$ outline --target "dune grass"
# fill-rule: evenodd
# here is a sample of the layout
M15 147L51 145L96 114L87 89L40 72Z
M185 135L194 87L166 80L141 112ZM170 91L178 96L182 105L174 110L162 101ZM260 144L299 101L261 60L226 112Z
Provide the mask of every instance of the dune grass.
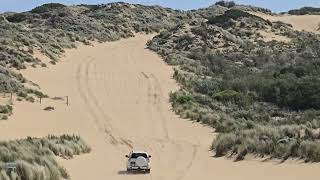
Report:
M29 137L25 139L9 141L4 141L0 142L0 179L7 180L56 180L69 179L70 177L66 170L57 163L54 156L58 156L67 159L73 158L74 155L79 155L85 153L89 153L91 149L79 136L71 135L67 135L57 136L49 135L48 137L42 138L33 138ZM13 164L15 170L11 170L7 168L7 164Z

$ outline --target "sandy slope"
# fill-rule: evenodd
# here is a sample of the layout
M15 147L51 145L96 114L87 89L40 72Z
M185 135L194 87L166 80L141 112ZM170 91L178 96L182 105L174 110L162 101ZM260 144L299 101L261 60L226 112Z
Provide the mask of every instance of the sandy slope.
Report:
M138 35L138 37L111 43L98 44L93 47L86 47L82 46L75 50L68 51L65 58L57 65L48 69L31 69L23 73L27 78L39 83L45 92L53 96L70 96L70 106L66 106L65 101L44 100L42 105L36 103L32 104L15 102L14 116L8 121L0 123L0 139L9 139L30 136L45 136L50 133L58 134L67 133L74 133L79 134L92 146L93 150L90 154L76 157L72 160L59 160L70 172L73 180L119 180L123 179L138 180L148 179L159 180L193 180L197 178L203 180L208 179L231 180L237 179L256 180L278 179L285 180L318 179L320 175L320 165L291 163L279 164L272 162L263 163L256 161L233 162L224 158L212 158L208 150L212 140L213 134L212 129L203 126L186 120L179 119L170 109L170 105L168 101L168 93L178 88L172 77L172 68L168 66L155 54L144 48L145 43L152 36ZM148 150L152 155L152 173L148 175L137 174L129 175L125 173L125 155L133 147ZM42 111L43 107L53 105L57 110L50 112Z
M292 25L294 29L301 31L303 30L312 32L316 33L320 33L320 15L281 15L273 16L262 13L252 12L249 13L262 17L263 19L267 19L273 22L278 21L280 21L291 24Z

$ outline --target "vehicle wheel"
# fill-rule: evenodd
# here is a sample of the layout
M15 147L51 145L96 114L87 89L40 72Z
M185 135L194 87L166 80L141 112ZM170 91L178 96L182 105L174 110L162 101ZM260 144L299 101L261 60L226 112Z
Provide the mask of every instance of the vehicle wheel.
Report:
M146 173L150 174L150 169L148 169L147 168Z

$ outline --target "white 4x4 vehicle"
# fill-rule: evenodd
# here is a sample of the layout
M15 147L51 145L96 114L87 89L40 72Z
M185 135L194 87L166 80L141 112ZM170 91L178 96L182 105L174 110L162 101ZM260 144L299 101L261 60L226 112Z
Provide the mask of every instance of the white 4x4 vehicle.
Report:
M151 156L146 152L142 151L132 151L129 153L130 154L125 156L128 158L127 169L128 172L135 171L145 171L146 173L150 173L150 168L151 170L150 164L150 160Z

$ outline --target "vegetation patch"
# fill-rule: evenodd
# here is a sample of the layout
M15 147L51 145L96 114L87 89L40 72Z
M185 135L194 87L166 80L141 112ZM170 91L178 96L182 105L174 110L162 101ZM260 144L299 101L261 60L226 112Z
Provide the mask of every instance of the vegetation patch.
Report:
M260 17L256 16L238 9L229 9L231 10L227 10L223 15L221 15L214 17L208 19L208 23L211 24L224 24L229 21L232 20L236 21L237 20L240 18L253 18L261 20L259 21L264 21L268 23L268 24L272 24L270 22L265 20Z
M62 4L56 3L47 3L49 4L45 4L35 8L30 11L33 13L43 13L52 11L58 9L65 8L66 6Z
M237 5L236 4L234 1L225 1L221 0L223 1L219 1L214 4L217 5L223 6L229 8L231 8Z
M87 153L91 151L90 147L78 136L72 136L68 135L56 136L51 135L45 138L33 138L29 137L25 139L10 141L4 141L0 142L0 168L1 172L0 175L0 179L9 180L31 180L35 179L52 180L56 180L69 179L70 177L66 170L57 163L54 156L59 156L66 159L69 159L76 155Z
M296 9L288 11L288 14L295 15L307 15L305 14L314 15L320 15L320 8L310 7L303 7L299 9Z
M294 158L315 162L320 162L318 149L320 121L319 91L320 86L319 79L320 36L314 33L294 31L290 25L280 22L269 22L243 11L243 7L237 5L230 8L219 6L222 11L211 11L214 7L198 10L205 20L186 22L161 33L148 43L148 47L162 56L167 63L175 66L174 77L181 87L179 91L171 94L170 98L174 111L182 117L187 118L210 125L215 128L219 135L215 140L212 146L216 156L231 156L238 160L244 159L247 154L253 154L262 157L267 157L283 159ZM269 32L292 39L288 42L272 41L266 42L261 39L260 31Z
M11 105L0 105L0 119L3 120L7 120L8 118L8 116L12 115L12 111L13 109Z

